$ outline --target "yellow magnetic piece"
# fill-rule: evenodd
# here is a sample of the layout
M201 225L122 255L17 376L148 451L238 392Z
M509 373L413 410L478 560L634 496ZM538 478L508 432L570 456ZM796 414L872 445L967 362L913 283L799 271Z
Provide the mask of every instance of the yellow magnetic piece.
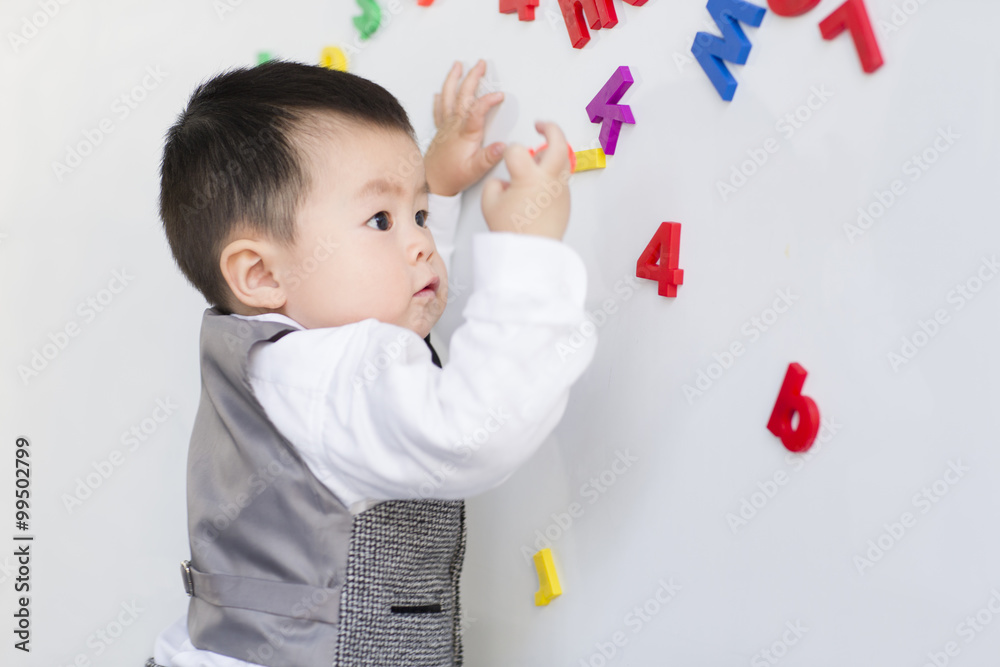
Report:
M534 554L533 558L539 581L539 589L535 594L535 606L545 606L555 597L562 594L561 588L550 548L545 548Z
M606 164L606 156L604 152L601 148L596 148L590 150L580 151L575 153L576 159L576 166L575 171L577 172L594 169L605 168Z
M322 50L320 58L320 65L325 68L338 70L344 72L348 71L348 64L347 57L339 47L331 46L327 46Z

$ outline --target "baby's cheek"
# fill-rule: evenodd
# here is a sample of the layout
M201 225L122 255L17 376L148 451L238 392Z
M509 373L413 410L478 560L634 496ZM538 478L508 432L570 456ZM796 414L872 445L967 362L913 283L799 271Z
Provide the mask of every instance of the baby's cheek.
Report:
M438 275L440 280L439 284L438 295L439 299L443 302L447 302L449 294L449 286L448 273L443 262L440 262L439 271Z

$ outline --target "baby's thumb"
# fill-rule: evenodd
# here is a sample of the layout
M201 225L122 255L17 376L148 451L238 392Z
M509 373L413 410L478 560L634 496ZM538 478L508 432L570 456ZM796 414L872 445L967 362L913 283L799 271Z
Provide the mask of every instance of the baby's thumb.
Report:
M504 154L505 146L503 142L496 142L480 150L477 156L477 170L482 174L486 173L502 159Z

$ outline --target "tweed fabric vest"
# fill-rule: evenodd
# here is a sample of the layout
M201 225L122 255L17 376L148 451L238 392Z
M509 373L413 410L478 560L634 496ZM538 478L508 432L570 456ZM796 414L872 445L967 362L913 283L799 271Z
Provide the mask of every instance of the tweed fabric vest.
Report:
M458 587L465 548L464 501L410 500L382 502L355 516L313 475L290 442L277 431L254 396L248 377L248 355L255 342L271 343L294 330L282 323L242 320L209 308L204 314L201 335L202 394L192 434L188 458L188 524L192 558L181 570L189 594L188 629L193 646L270 667L329 667L438 666L462 664ZM427 336L435 365L441 364Z

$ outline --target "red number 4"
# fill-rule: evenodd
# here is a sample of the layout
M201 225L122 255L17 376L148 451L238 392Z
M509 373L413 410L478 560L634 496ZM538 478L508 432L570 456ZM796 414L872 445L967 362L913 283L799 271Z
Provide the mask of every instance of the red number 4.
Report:
M678 269L679 246L681 223L663 221L637 261L636 274L638 278L658 281L658 295L676 298L677 286L683 283L683 270Z

